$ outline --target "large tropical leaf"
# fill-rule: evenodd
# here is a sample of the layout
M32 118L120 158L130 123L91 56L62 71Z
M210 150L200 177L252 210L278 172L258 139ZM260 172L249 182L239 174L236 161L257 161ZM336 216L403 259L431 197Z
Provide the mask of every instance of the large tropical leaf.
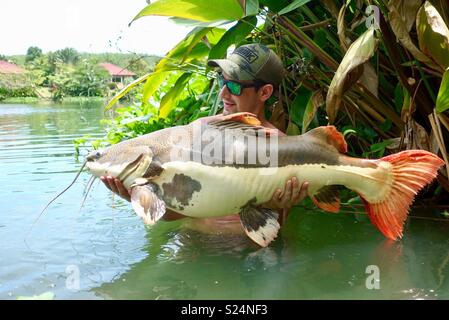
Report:
M296 9L309 2L311 0L294 0L292 3L285 7L281 10L279 11L279 15L282 15L292 11Z
M170 73L167 71L164 72L160 71L161 72L156 72L151 75L147 80L144 86L142 100L145 104L156 91L164 81Z
M289 5L290 1L288 0L259 0L260 4L269 8L269 10L274 12L278 12L284 8Z
M157 65L155 69L156 71L160 71L168 62L178 61L176 62L180 63L186 60L190 60L194 58L192 55L192 51L209 32L215 29L208 27L199 27L192 30L187 37L178 43Z
M243 40L253 30L257 23L257 19L254 15L249 17L246 17L241 20L235 25L228 30L214 47L210 51L208 59L224 58L228 48L233 44L237 44Z
M324 104L324 100L321 91L317 91L313 93L313 94L310 98L305 110L303 118L302 129L302 133L306 132L310 124L315 117L317 111L320 106Z
M326 99L326 109L330 123L334 122L342 100L344 92L354 83L359 79L363 72L363 64L369 60L373 55L377 48L378 43L378 39L376 38L374 29L369 29L364 33L355 41L351 45L346 53L335 74L330 85Z
M206 35L207 41L211 46L212 46L216 45L227 31L226 29L220 28L214 28Z
M170 111L174 108L181 97L181 94L188 82L191 75L190 73L183 73L177 80L175 84L163 97L160 104L159 111L159 117L165 118L169 115Z
M437 98L436 105L436 111L440 113L446 111L449 107L449 67L445 72L442 80Z
M259 10L259 0L238 0L244 10L245 17L246 16L257 15Z
M426 1L423 6L419 10L417 16L417 26L419 45L422 51L431 58L444 70L449 67L449 30L440 14L430 2Z
M176 17L204 22L231 21L240 19L243 15L243 10L239 3L235 0L220 0L219 2L208 0L159 0L148 5L132 20L134 21L145 16L154 15Z

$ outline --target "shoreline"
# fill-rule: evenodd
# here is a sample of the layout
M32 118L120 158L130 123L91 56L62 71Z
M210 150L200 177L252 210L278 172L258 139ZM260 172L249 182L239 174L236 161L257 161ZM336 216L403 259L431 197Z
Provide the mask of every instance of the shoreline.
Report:
M102 102L106 103L108 99L107 97L66 97L60 100L55 101L50 98L32 97L14 97L12 98L8 98L0 100L0 104L8 104L31 103L76 103L91 102L93 101L98 102Z

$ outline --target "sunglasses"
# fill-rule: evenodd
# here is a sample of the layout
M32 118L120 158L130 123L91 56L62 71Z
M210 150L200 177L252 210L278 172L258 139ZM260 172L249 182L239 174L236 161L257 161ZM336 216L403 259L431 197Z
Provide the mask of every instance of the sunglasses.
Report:
M232 95L240 96L242 94L242 90L245 88L255 87L256 89L261 86L261 82L260 84L256 79L256 81L250 84L243 84L235 81L229 80L224 79L223 75L219 73L218 78L218 82L221 89L225 85Z

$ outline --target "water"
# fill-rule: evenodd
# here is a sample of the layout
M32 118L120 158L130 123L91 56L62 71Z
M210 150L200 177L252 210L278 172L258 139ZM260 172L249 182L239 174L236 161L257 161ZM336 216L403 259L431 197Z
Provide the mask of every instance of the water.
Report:
M72 180L81 163L74 155L73 139L89 134L94 138L104 135L99 121L103 116L101 106L92 104L80 105L0 105L0 245L0 299L15 299L19 296L31 296L51 292L59 299L449 299L449 224L444 221L435 221L415 216L407 221L404 238L397 242L388 241L373 227L364 215L351 213L329 214L303 208L295 208L278 238L269 248L260 249L242 234L200 225L193 220L160 222L151 228L146 228L127 202L115 197L101 184L95 183L82 211L78 212L89 174L83 173L76 184L52 205L28 234L30 227L48 200ZM428 209L418 213L439 217ZM378 271L379 281L374 278Z

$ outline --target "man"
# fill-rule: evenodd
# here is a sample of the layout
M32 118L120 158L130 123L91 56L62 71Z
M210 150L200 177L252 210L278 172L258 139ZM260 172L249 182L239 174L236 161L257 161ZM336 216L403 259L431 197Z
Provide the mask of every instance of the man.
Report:
M281 59L272 50L261 44L248 44L238 48L226 59L210 60L207 65L218 68L219 74L218 79L221 87L220 96L224 105L223 114L225 115L240 112L250 112L256 115L264 127L276 129L274 125L267 121L265 117L265 103L278 88L285 74ZM283 224L290 208L304 199L307 195L307 181L300 187L296 177L293 177L286 182L284 190L278 189L274 193L271 200L262 206L280 211L279 222ZM101 177L101 179L109 189L130 201L129 193L120 181L111 177ZM175 220L184 216L168 210L162 219L169 220ZM206 222L224 220L219 218L208 218L206 219L197 219ZM238 220L238 214L231 219Z

